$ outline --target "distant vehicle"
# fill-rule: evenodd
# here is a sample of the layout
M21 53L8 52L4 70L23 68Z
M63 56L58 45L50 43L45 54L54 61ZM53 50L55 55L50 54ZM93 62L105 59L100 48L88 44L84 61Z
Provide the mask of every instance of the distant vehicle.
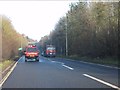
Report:
M25 50L24 52L25 56L25 62L27 62L28 60L32 61L30 60L35 61L39 61L39 52L38 48L34 45L28 45Z
M47 45L46 47L46 51L44 53L45 56L50 57L55 57L56 55L56 50L54 46L52 45Z
M38 42L33 41L35 42L28 42L28 45L34 45Z
M46 56L46 51L42 51L41 56L42 56L46 57L47 55Z

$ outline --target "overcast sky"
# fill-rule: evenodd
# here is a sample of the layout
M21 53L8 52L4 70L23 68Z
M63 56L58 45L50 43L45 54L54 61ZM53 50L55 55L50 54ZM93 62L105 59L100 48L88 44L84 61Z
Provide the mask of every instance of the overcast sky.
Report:
M65 15L65 14L69 9L69 4L72 2L77 2L77 0L70 0L66 1L62 0L60 1L55 0L51 1L47 0L49 1L16 1L12 0L14 1L0 1L0 14L6 15L12 22L13 25L17 32L22 33L28 36L33 39L35 39L39 41L41 37L45 36L43 35L47 35L51 32L50 31L54 29L54 27L59 19L61 19L59 18Z

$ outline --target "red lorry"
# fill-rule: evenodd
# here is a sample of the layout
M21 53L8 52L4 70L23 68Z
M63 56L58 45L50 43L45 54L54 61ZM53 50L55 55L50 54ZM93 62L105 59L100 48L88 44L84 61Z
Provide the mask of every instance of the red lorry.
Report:
M38 48L34 45L28 45L25 49L24 53L25 55L25 62L29 61L27 60L32 61L39 61L39 52Z
M46 48L46 56L51 57L55 57L56 55L56 50L54 46L52 45L47 45Z

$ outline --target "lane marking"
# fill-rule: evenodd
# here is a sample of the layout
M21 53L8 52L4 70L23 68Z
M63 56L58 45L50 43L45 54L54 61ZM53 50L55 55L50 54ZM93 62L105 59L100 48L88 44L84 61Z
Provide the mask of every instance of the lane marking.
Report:
M56 61L52 61L50 62L54 62Z
M1 81L0 84L1 89L2 87L2 86L7 79L10 75L16 66L18 62L17 61L14 65L6 75Z
M3 84L9 75L13 70L16 66L18 62L19 61L24 57L20 57L18 61L15 63L14 62L13 68L12 66L10 70L2 80L0 80L0 88L2 86L2 82ZM4 72L3 70L2 74ZM9 68L10 68L10 67L9 66Z
M51 62L55 63L59 63L63 65L65 63L61 62L55 61L52 60Z
M105 81L99 79L87 74L82 74L85 76L99 82L113 88L120 90L120 88L116 86Z
M65 67L71 70L73 70L75 69L66 65L62 62L56 61L51 60L51 62L54 62L59 63L64 67Z
M89 62L79 61L80 62L88 64L101 66L109 68L118 69L120 69L119 67L114 67L105 65L92 63Z
M74 63L74 61L83 63L96 65L105 67L110 68L116 69L120 69L119 67L110 66L101 64L91 63L91 62L79 61L70 59L62 58L58 58L60 59L64 59L69 61L73 61Z
M21 62L21 58L22 59L26 58L23 56L21 57L20 57L18 61L16 61L21 63L24 61Z
M15 64L15 62L14 62L3 71L0 71L1 74L4 74L11 66Z
M20 58L13 66L3 79L0 81L0 88L2 88L2 86L10 75L11 74L18 63L18 61L20 61L23 57L24 56L20 57Z
M63 66L71 70L73 70L75 69L63 64L62 66Z

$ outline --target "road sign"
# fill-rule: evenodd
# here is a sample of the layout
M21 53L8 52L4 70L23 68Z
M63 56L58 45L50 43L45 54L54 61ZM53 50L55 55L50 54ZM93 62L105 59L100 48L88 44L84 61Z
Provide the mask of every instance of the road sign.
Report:
M18 50L22 50L22 48L18 48Z

